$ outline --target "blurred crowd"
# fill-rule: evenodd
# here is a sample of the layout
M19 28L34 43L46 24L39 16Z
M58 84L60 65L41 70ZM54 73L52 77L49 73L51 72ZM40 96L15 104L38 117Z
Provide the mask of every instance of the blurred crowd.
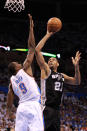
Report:
M14 129L15 121L15 115L16 109L14 105L13 106L10 113L10 115L9 117L7 111L6 106L7 94L3 93L5 92L0 92L0 131L9 131L10 129Z
M75 95L69 96L65 95L63 101L63 103L61 105L61 112L60 110L61 118L61 125L68 129L67 131L71 131L67 128L71 128L71 130L76 130L74 131L78 130L76 131L81 131L82 128L86 128L87 126L87 114L86 116L87 112L87 98L83 96L82 96L78 98L78 96L73 96Z
M67 93L64 93L63 100L60 107L60 113L61 119L60 117L61 125L61 131L86 131L87 125L87 98L84 96L79 96L79 97L73 93L73 95L69 95L68 97ZM8 118L8 114L6 110L6 106L7 94L3 92L0 92L0 131L9 131L14 130L15 122L15 118L16 108L13 104L13 106L11 110L10 116Z

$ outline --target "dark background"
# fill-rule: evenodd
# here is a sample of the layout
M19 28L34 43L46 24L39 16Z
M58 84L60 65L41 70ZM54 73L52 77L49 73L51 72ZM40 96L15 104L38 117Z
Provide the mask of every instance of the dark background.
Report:
M48 19L55 16L55 17L59 17L62 21L63 25L62 29L60 32L56 33L57 37L55 38L59 38L59 36L61 37L58 43L55 43L55 47L59 46L57 45L60 44L62 44L62 40L64 40L63 46L64 48L64 44L66 44L65 46L69 48L70 45L71 49L73 44L73 48L78 46L79 48L85 45L86 47L86 31L87 27L86 26L87 18L86 14L87 10L87 1L85 0L44 0L25 0L25 10L18 13L13 13L11 10L9 13L8 9L4 9L5 1L7 0L1 0L0 5L0 30L1 34L0 37L3 37L4 34L4 38L0 38L0 42L3 43L8 43L8 45L15 47L22 47L27 46L27 42L29 30L29 22L27 14L29 13L33 16L35 27L36 42L38 42L43 36L46 32L46 26ZM79 37L75 35L79 35L81 34L80 38L76 38ZM78 34L74 34L75 30ZM66 32L66 36L62 35ZM14 38L15 42L12 41ZM81 44L79 47L78 43ZM70 32L68 35L67 33L70 31ZM11 39L10 40L10 41L7 40ZM54 50L53 47L52 50ZM71 32L71 36L70 34ZM62 38L63 37L65 38Z
M34 27L36 43L37 44L42 37L46 34L46 28L48 19L55 16L61 19L63 26L60 32L58 32L48 40L44 48L43 49L44 52L54 53L55 54L59 53L61 54L60 63L60 71L66 73L70 75L74 74L74 68L71 61L71 57L76 55L75 54L77 50L78 52L78 50L82 53L81 56L80 67L82 79L82 87L86 88L87 84L87 14L86 16L87 10L87 1L85 0L25 0L25 10L20 12L21 13L15 13L11 11L9 13L8 9L4 9L5 1L6 0L1 0L0 3L0 45L9 46L12 48L10 49L19 48L27 48L27 43L29 31L29 20L27 14L30 13L33 17L34 23ZM14 55L10 55L9 60L13 60ZM19 60L23 62L23 57ZM5 58L6 60L7 58L7 52ZM1 62L3 58L3 53L1 56L2 57ZM20 53L20 57L22 53L23 52Z

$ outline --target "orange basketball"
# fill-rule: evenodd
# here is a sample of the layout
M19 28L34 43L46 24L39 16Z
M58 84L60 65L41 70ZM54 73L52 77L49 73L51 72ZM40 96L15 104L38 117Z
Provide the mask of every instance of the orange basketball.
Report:
M47 30L50 32L55 32L60 31L62 27L62 23L60 19L56 17L53 17L49 19L47 23Z

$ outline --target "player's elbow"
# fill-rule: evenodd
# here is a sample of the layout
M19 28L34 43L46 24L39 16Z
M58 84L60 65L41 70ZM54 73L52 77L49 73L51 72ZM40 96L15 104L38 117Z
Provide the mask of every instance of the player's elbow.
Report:
M30 66L32 62L32 60L28 58L27 57L27 62L28 66Z
M36 57L39 57L40 53L39 49L37 48L35 48L35 53Z
M80 85L81 84L81 80L79 79L80 80L75 80L75 85Z
M78 81L78 85L82 84L81 83L81 79Z

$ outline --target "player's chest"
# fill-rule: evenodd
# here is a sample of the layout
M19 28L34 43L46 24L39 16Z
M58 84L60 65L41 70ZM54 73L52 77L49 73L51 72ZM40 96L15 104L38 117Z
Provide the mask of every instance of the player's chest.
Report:
M50 76L48 80L47 79L48 84L48 88L50 88L50 90L57 91L61 91L62 93L63 87L63 79L62 75L58 74L53 74L51 75Z

